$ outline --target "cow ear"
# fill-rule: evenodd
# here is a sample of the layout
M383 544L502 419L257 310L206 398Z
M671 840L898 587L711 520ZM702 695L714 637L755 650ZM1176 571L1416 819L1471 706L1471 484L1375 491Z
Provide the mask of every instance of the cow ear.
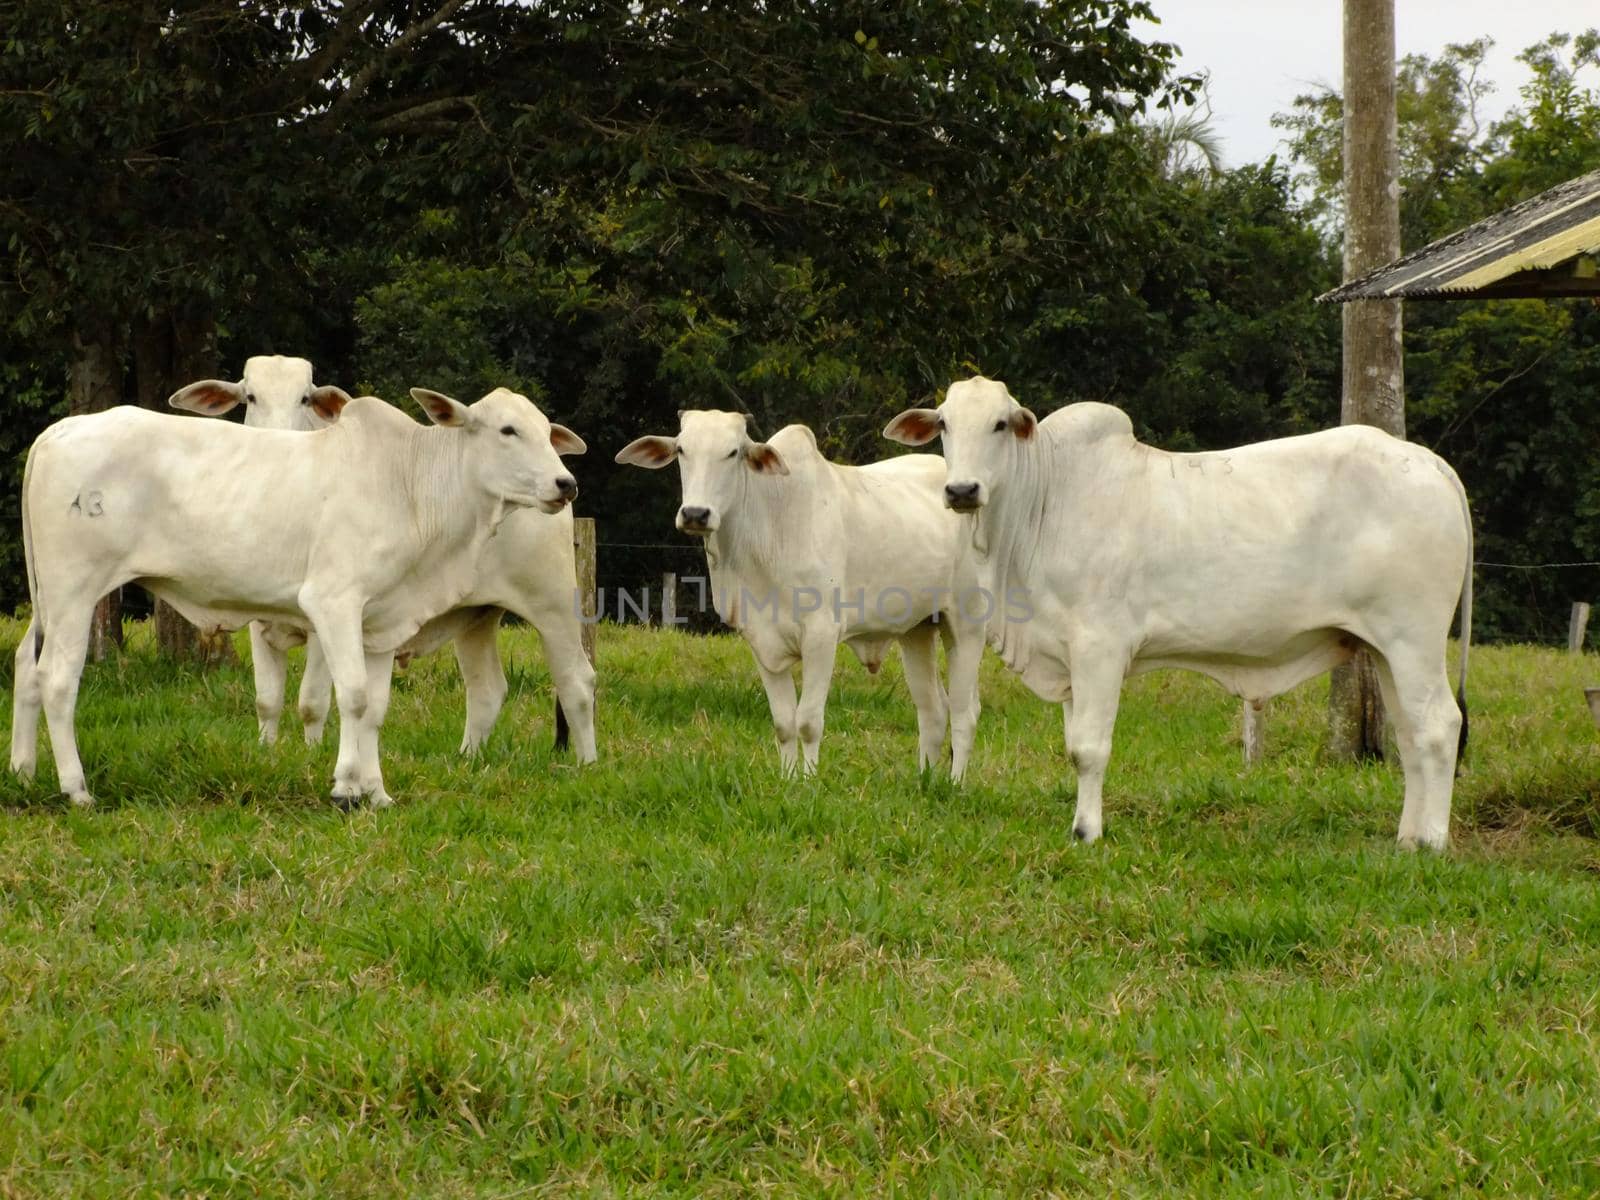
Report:
M749 468L758 473L786 476L790 473L780 454L770 444L763 442L747 443L744 453L744 461Z
M324 420L330 422L337 419L345 406L351 399L348 393L333 385L323 385L313 389L309 394L309 403L314 412Z
M552 423L550 428L552 445L558 455L583 455L588 447L581 437L563 425Z
M1019 406L1010 416L1010 427L1015 436L1023 441L1032 438L1037 422L1035 415L1028 408Z
M171 395L168 400L169 406L205 415L216 416L229 412L244 399L244 389L241 383L210 379L191 383Z
M467 407L458 401L437 392L422 388L411 388L410 393L434 423L443 427L467 427L470 423L470 413Z
M671 463L677 456L677 439L660 436L645 436L631 442L615 455L614 461L620 464L632 465L650 469L658 469Z
M910 446L923 446L941 433L941 422L937 409L913 408L904 411L891 420L883 431L883 437Z

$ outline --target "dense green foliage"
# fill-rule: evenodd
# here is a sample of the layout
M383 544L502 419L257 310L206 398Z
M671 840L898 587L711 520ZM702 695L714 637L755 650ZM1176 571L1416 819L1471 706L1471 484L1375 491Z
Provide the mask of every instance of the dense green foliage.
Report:
M1196 675L1144 675L1129 685L1107 784L1108 840L1077 847L1058 714L988 660L974 767L962 789L916 778L914 714L895 658L875 681L842 656L817 779L781 782L763 695L740 640L605 628L601 637L600 764L580 771L549 750L550 684L530 631L504 635L513 688L497 734L475 760L455 756L464 702L449 653L414 662L398 679L385 740L396 809L343 817L326 802L333 747L257 746L248 669L191 673L157 658L142 635L126 657L89 668L81 706L84 752L102 810L86 814L0 775L0 1193L21 1196L981 1196L1585 1196L1600 1190L1593 1098L1600 1087L1593 1028L1600 917L1593 832L1600 817L1600 749L1581 698L1586 662L1553 650L1484 648L1474 654L1474 743L1458 783L1453 853L1410 856L1393 848L1403 782L1394 768L1318 763L1326 687L1312 683L1272 705L1266 761L1239 767L1238 704ZM0 684L22 626L0 622Z
M1405 311L1407 434L1437 450L1456 466L1473 498L1480 562L1534 564L1600 560L1600 477L1594 466L1600 428L1594 381L1600 377L1600 314L1590 300L1488 302L1413 301ZM1406 249L1419 246L1583 173L1600 168L1600 37L1553 37L1522 56L1534 71L1519 106L1502 121L1486 125L1475 113L1485 83L1478 76L1487 42L1450 47L1437 61L1408 57L1399 75L1402 128L1402 222ZM1479 572L1477 618L1481 636L1552 638L1564 627L1569 601L1600 594L1600 572L1592 568L1528 571L1489 566ZM1305 97L1284 120L1314 199L1311 209L1325 221L1336 215L1340 105L1336 94Z
M1173 77L1170 47L1137 41L1129 23L1152 10L1144 0L868 5L837 0L642 6L618 0L328 0L284 8L192 0L152 6L0 0L0 243L0 353L11 421L0 432L13 497L21 451L60 407L65 376L86 343L131 359L140 330L165 322L215 328L224 374L255 352L304 354L328 381L398 399L416 383L473 396L502 383L524 390L589 439L582 505L601 520L610 583L691 567L694 555L627 548L673 540L661 480L613 467L609 451L638 432L671 430L679 407L743 408L765 429L803 419L833 453L856 462L882 455L882 419L974 369L1003 378L1039 412L1088 397L1126 406L1144 435L1167 446L1219 446L1322 427L1337 418L1339 313L1310 300L1337 280L1339 96L1306 96L1284 120L1293 159L1220 169L1189 109L1196 81ZM1587 402L1597 316L1582 304L1412 305L1407 315L1411 433L1458 463L1476 502L1483 560L1534 564L1600 556L1600 493L1589 465L1600 411ZM1585 34L1532 48L1535 81L1503 123L1480 123L1482 42L1406 60L1401 72L1405 244L1410 248L1600 163L1595 39ZM1507 574L1485 571L1480 634L1547 637L1600 576L1580 571ZM0 605L23 598L13 532L0 537ZM154 404L185 378L142 389Z

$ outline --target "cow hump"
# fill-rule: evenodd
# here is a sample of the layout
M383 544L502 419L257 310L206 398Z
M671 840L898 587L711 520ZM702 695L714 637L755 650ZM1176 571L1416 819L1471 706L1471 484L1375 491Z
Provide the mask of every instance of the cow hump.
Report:
M1096 402L1081 402L1064 407L1045 419L1052 433L1079 443L1089 443L1112 439L1133 440L1133 428L1131 420L1123 410L1112 405Z

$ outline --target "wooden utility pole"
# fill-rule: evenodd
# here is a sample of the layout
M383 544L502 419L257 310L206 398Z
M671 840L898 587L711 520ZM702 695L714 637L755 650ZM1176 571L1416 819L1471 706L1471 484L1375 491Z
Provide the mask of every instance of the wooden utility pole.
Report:
M1400 257L1394 0L1343 0L1344 96L1343 174L1345 210L1343 273L1346 282ZM1341 423L1367 423L1400 437L1405 436L1401 301L1362 299L1344 304ZM1351 663L1334 671L1330 693L1328 751L1337 758L1382 757L1385 715L1370 655L1362 650Z

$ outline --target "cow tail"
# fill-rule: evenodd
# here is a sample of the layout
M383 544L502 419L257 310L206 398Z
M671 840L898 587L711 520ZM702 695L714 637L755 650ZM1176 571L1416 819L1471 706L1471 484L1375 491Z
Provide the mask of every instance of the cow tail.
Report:
M1472 618L1474 552L1474 541L1470 507L1464 488L1457 476L1452 473L1460 497L1467 536L1467 556L1459 603L1460 621L1460 657L1458 683L1456 698L1462 719L1458 743L1458 765L1468 743L1469 725L1468 708L1465 691L1468 668Z
M32 654L35 664L39 661L45 632L45 615L38 587L32 538L29 501L31 475L34 463L34 453L31 447L25 461L21 505L22 535L27 583L32 612L30 627L33 634Z

